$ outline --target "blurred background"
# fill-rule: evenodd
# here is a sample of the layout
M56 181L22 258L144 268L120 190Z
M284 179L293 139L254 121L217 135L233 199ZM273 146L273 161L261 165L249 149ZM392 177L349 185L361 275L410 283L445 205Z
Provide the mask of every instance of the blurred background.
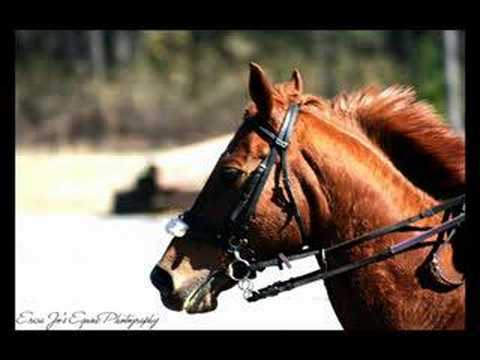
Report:
M244 105L247 101L248 62L252 60L261 64L275 82L288 79L294 67L298 67L304 76L307 92L327 97L371 83L386 85L397 83L413 85L421 98L430 101L443 116L456 128L463 132L464 96L464 49L465 37L463 31L78 31L20 30L16 32L16 93L15 108L16 146L19 171L25 171L25 175L17 177L17 204L21 210L108 212L113 200L109 197L116 188L134 186L129 182L150 163L158 162L157 180L168 188L178 184L185 191L197 191L203 181L195 181L200 172L183 174L190 179L178 179L179 169L165 162L178 163L171 155L157 159L160 152L211 139L219 139L213 147L222 147L227 140L223 135L232 133L239 125ZM212 162L215 158L203 163L203 171ZM32 177L36 179L34 189L29 181Z
M60 252L69 259L66 263L99 268L101 259L87 256L102 243L112 241L112 249L128 256L136 246L142 247L136 269L144 292L151 290L143 278L160 256L169 239L160 225L169 216L190 205L240 122L244 106L248 100L248 62L254 61L260 64L274 82L288 80L294 67L299 68L304 77L306 92L326 97L373 83L385 86L396 83L414 85L419 97L432 103L440 114L460 133L464 128L464 92L465 34L461 31L139 31L17 30L15 34L16 45L15 64L16 207L17 241L17 275L25 273L24 286L17 287L17 298L43 305L47 300L32 294L30 266L46 263ZM38 273L38 281L46 281L44 274ZM60 276L52 269L51 276ZM134 214L126 217L117 214Z

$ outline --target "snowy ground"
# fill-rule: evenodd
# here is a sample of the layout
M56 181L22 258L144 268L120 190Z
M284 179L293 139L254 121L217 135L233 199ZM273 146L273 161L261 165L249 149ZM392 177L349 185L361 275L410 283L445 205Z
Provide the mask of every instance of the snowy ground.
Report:
M123 330L129 328L134 330L151 329L159 330L232 329L342 329L329 302L322 283L315 283L253 304L245 303L238 288L220 294L218 310L205 314L191 315L169 311L162 306L158 293L149 282L149 274L170 240L163 229L167 217L150 217L144 216L118 217L72 214L34 214L16 213L16 329L106 329ZM316 269L314 260L305 260L295 265L293 270L280 272L274 269L264 271L256 282L256 286L260 287L280 278L285 279L298 274Z

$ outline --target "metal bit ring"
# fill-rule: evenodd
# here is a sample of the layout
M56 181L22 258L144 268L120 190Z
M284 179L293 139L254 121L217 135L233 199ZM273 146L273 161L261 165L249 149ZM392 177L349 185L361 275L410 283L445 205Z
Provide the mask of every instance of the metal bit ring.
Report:
M250 265L246 260L239 258L238 258L232 262L228 265L227 272L227 274L232 280L237 281L248 279L251 273ZM234 265L241 266L245 268L246 268L245 275L240 277L235 274L235 272Z

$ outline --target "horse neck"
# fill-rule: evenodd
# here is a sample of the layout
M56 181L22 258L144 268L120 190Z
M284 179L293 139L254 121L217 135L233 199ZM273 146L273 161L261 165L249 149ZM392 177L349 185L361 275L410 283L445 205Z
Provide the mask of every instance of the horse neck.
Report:
M312 217L312 234L324 247L327 240L330 244L349 239L381 227L391 225L416 214L434 205L435 201L425 193L414 186L379 153L373 153L362 141L345 144L334 144L328 149L329 141L324 135L320 146L311 145L302 151L312 171L317 174L316 181L324 191L328 202L329 224L319 223ZM439 303L443 300L433 295L426 295L424 291L414 292L420 288L416 272L431 249L420 248L373 265L327 280L325 284L336 313L345 328L397 328L417 326L425 327L436 326L430 320L436 318L432 304L432 299ZM333 254L328 258L329 266L334 267L376 254L385 248L415 235L415 231L385 236L355 247L349 250ZM437 216L415 224L421 226L430 226L440 222L441 218ZM412 316L418 316L419 310L425 318L423 326L411 321ZM315 208L319 204L311 204L309 208Z
M330 227L335 227L337 236L328 238L331 243L348 239L380 227L393 224L435 205L436 201L426 193L416 187L402 175L381 151L371 145L364 139L358 138L345 132L339 134L337 129L335 136L328 136L324 131L321 136L317 136L321 141L308 142L301 152L308 168L306 173L314 175L314 180L310 177L300 182L321 189L328 205L328 214ZM437 223L441 220L439 215L433 218L423 220L416 224L425 226ZM305 196L308 201L319 201L315 197ZM310 204L310 208L318 208L320 204ZM325 228L325 223L316 225Z

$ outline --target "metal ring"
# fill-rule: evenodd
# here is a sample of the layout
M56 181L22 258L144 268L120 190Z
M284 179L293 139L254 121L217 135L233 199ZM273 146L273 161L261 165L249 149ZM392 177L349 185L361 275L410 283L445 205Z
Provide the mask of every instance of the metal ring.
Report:
M234 236L233 236L229 238L228 241L229 246L234 250L235 250L239 249L242 245L242 240L237 238ZM237 243L232 242L233 239L233 241L237 240Z
M229 264L227 270L227 274L232 280L236 281L240 281L246 279L250 276L251 272L250 264L247 261L240 258L235 260ZM234 265L238 263L243 265L241 266L245 266L247 270L245 276L241 277L239 277L235 276Z
M243 291L243 296L245 300L248 300L253 294L253 290L251 289L247 289Z
M249 290L249 291L253 290L253 282L248 279L243 279L238 282L238 286L241 290L245 291Z
M235 259L240 261L245 260L241 257L240 252L240 250L238 249L234 250L232 252L234 256Z

